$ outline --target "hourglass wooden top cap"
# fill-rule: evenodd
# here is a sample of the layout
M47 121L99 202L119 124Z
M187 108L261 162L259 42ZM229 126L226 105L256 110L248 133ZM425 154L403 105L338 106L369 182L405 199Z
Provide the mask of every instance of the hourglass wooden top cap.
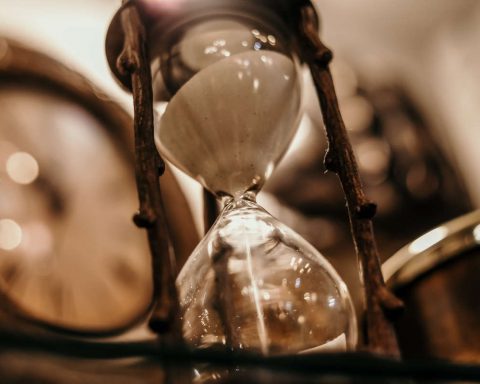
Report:
M279 25L288 33L295 37L299 20L299 9L306 4L311 4L310 0L127 0L122 5L113 18L108 30L106 40L106 54L110 69L122 86L131 91L131 76L120 73L117 67L117 60L123 48L124 42L124 32L122 27L121 18L122 11L129 7L137 6L146 31L148 45L154 39L161 39L165 32L192 17L198 18L202 16L206 18L214 12L227 15L231 13L241 13L267 20L274 25Z

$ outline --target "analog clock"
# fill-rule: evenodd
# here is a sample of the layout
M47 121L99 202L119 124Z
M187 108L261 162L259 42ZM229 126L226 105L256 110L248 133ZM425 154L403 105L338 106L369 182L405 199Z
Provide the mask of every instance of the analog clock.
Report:
M95 334L111 333L132 324L146 313L152 302L152 272L146 232L135 227L131 219L138 206L134 169L128 135L131 120L120 108L107 101L80 76L47 58L8 42L8 51L0 60L0 287L5 295L27 315L45 324L65 330ZM172 178L168 178L170 184L167 189L179 190ZM187 214L187 229L193 227Z

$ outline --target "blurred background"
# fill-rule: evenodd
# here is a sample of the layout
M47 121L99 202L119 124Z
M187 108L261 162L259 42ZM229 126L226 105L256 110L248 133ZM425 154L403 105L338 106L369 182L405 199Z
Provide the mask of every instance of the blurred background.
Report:
M480 154L476 147L476 140L480 134L480 119L476 109L480 96L479 74L480 53L476 43L480 35L480 4L474 0L431 0L422 2L393 0L380 4L373 0L351 1L316 0L316 4L322 20L321 32L325 42L335 51L334 76L342 99L345 118L350 130L362 131L357 125L373 123L367 120L379 111L372 111L374 94L379 91L392 93L405 113L414 115L425 127L421 130L435 138L435 144L467 188L469 197L476 204L480 204L480 178L476 177ZM131 99L114 81L107 67L104 51L106 29L119 3L115 0L68 2L57 0L46 0L39 3L34 0L0 0L0 33L50 55L85 75L130 111ZM315 110L316 106L311 89L306 86L306 103L314 124L318 124L320 119ZM373 107L387 109L391 107L384 105ZM376 97L385 100L386 95ZM370 103L368 108L363 101Z
M321 19L321 33L325 42L335 53L332 69L344 118L352 140L368 195L378 204L378 215L375 222L380 250L383 260L431 228L480 206L480 116L479 112L480 96L480 3L476 0L392 0L381 2L374 0L315 0ZM322 162L326 146L321 117L309 75L305 73L304 103L306 112L294 143L258 199L271 213L304 236L326 255L347 282L358 304L361 300L355 258L349 232L343 195L336 177L324 173ZM75 2L59 0L0 0L0 67L7 48L1 38L10 38L51 56L82 74L131 113L131 97L121 89L110 74L104 52L104 44L107 27L120 2L116 0L86 0ZM100 158L102 138L74 129L61 140L81 144L65 148L65 158L76 156L84 161L74 169L80 180ZM12 149L1 151L16 125L34 123L8 120L3 113L0 117L0 184L12 176L7 166ZM192 211L198 233L202 233L201 192L199 185L175 171ZM0 256L9 252L17 229L11 222L0 221L0 230L10 236L0 234ZM51 111L31 103L18 107L17 115L34 119L36 107L49 116L73 115L54 107ZM126 213L121 218L128 221L135 208L135 194L130 179L129 190L120 202ZM43 141L43 150L58 148L58 141L37 132L35 142ZM131 268L141 276L146 264L139 263L133 267L119 269L131 277ZM0 111L13 111L5 96L0 101ZM92 215L77 225L83 228L99 219ZM12 203L5 200L0 206L0 220ZM112 240L97 239L101 250ZM116 240L130 229L120 228ZM140 291L150 289L139 283L135 287ZM93 196L83 194L78 198L92 200ZM91 147L95 142L100 146L93 154ZM73 189L78 181L65 181ZM80 124L92 125L84 117ZM100 182L86 177L85 182ZM45 118L43 124L54 124ZM109 166L105 159L105 174ZM19 195L10 195L13 201ZM28 142L24 136L19 141Z

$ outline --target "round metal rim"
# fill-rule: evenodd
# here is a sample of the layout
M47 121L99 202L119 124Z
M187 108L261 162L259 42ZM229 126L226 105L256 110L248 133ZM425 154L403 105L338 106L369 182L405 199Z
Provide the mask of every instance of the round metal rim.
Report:
M383 264L382 269L386 283L394 289L406 285L430 270L435 267L449 260L455 259L464 253L480 245L480 209L472 212L448 222L433 229L402 248Z

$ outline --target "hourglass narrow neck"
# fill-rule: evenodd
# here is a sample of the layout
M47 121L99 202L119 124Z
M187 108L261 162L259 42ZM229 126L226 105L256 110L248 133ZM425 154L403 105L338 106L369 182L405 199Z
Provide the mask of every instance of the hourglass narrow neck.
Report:
M235 205L233 204L237 202L246 201L256 203L256 199L257 193L253 191L248 191L234 196L228 195L217 197L221 203L222 209L225 209L230 206Z

